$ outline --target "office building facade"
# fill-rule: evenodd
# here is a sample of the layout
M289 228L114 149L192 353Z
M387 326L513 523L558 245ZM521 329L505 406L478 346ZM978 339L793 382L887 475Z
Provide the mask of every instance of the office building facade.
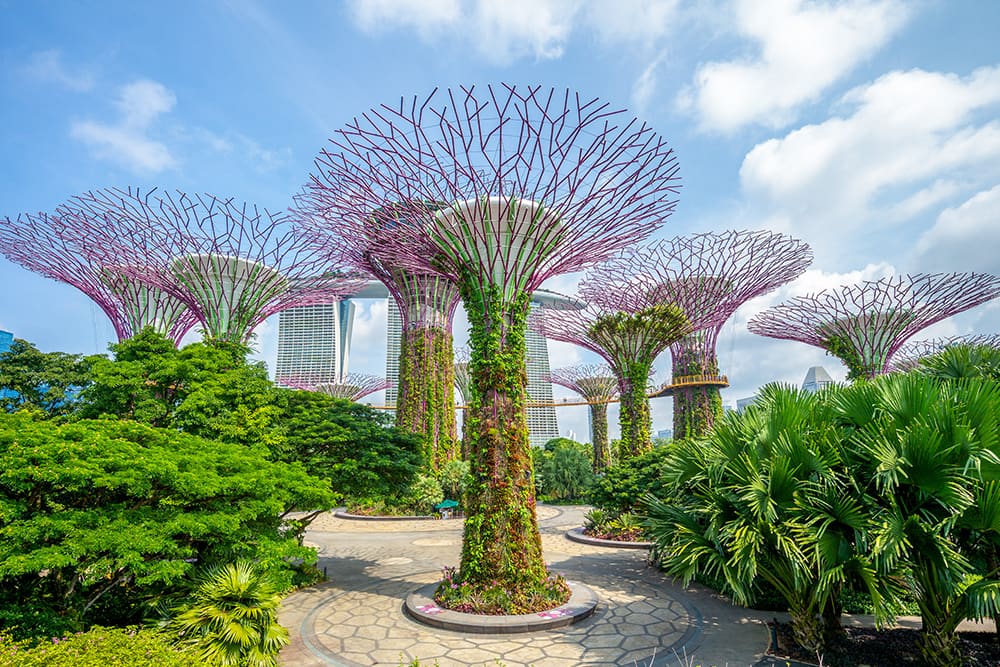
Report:
M293 307L279 313L277 356L275 371L275 383L285 386L289 382L317 384L322 383L338 383L348 373L352 326L356 304L346 299L325 304Z

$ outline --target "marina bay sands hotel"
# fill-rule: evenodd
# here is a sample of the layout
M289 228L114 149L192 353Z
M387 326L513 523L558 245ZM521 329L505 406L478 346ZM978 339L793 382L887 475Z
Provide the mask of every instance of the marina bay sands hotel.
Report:
M356 299L379 299L388 301L388 320L385 377L394 384L398 382L402 320L400 312L384 285L373 280L367 287L350 298L325 304L290 308L279 313L278 328L277 361L275 368L275 382L305 378L312 382L339 382L348 373ZM540 446L559 435L551 384L542 379L550 371L547 341L543 336L529 330L526 339L529 401L546 405L526 409L531 445ZM566 297L539 289L533 296L532 309L548 302L562 302ZM385 404L390 407L395 405L397 394L394 386L386 391Z

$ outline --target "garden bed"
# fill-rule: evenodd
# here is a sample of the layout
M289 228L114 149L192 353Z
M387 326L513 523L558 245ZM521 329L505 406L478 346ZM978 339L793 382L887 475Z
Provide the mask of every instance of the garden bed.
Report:
M918 640L920 634L918 630L898 628L883 630L861 627L846 627L844 636L823 655L823 667L894 667L922 664L919 657ZM960 649L965 661L962 667L995 667L1000 664L1000 645L994 632L960 632ZM770 626L777 641L777 646L771 646L768 651L770 655L810 665L817 665L817 657L798 647L792 638L790 624L770 622Z

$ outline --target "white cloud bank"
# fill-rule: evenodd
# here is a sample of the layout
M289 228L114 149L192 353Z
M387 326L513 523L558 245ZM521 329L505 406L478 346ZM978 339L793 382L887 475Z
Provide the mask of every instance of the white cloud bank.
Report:
M352 0L349 5L353 22L368 34L396 30L411 30L426 43L434 46L444 40L459 40L487 61L497 64L507 64L521 58L554 59L561 57L572 34L578 30L592 31L603 43L626 44L648 47L672 28L678 0Z
M104 123L91 120L77 121L72 124L70 135L90 147L96 157L113 161L133 171L141 173L158 173L175 166L178 162L165 144L150 137L149 134L155 121L162 115L170 112L176 104L176 95L162 84L151 80L137 80L121 88L115 104L120 116L115 123Z
M693 83L678 96L678 106L697 115L702 129L730 133L751 123L778 129L792 121L801 105L814 101L828 88L881 48L907 20L907 6L893 0L851 0L844 2L805 2L801 0L738 0L733 6L734 31L754 43L757 53L751 57L705 63L697 68Z
M742 188L749 201L760 210L762 215L811 242L818 252L833 249L866 249L874 235L921 215L932 214L949 199L994 186L1000 176L1000 121L995 120L1000 104L1000 67L985 67L965 76L916 70L892 72L845 94L839 103L848 113L794 130L787 135L758 144L746 156L740 170ZM863 239L854 235L863 230L868 236ZM912 226L903 234L917 235Z

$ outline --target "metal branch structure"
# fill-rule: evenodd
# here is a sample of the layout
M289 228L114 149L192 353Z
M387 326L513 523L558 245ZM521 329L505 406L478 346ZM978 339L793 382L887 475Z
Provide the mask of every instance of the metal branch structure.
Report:
M467 404L471 400L472 394L472 379L469 366L470 358L470 353L467 347L463 347L456 351L455 355L454 370L454 385L458 390L462 398L463 404Z
M812 254L808 244L785 235L763 231L731 231L680 236L625 250L614 258L592 269L580 286L582 297L604 307L631 300L633 309L649 302L677 304L692 320L702 322L692 333L672 343L672 381L663 391L663 395L672 394L674 399L673 418L675 438L704 437L722 414L721 387L728 386L728 379L720 373L716 345L721 328L737 309L752 298L765 294L800 276L812 262Z
M973 334L944 337L907 342L896 351L892 356L889 363L889 372L906 372L918 368L922 359L936 354L948 348L961 345L989 347L1000 350L1000 334Z
M124 283L152 287L180 301L199 318L206 339L241 344L249 342L253 329L269 316L293 306L315 305L342 298L364 287L365 279L348 274L293 233L286 214L273 214L249 204L203 195L172 194L155 190L145 191L130 188L93 191L72 199L60 210L88 240L87 251L92 260L108 268Z
M913 335L934 323L1000 296L1000 277L976 273L941 273L893 276L876 281L869 281L792 299L756 315L748 324L749 331L763 336L798 341L819 347L842 360L849 369L848 379L870 378L889 372L889 362L895 352Z
M653 129L607 103L552 89L502 85L451 89L369 110L339 131L319 157L305 195L325 218L338 219L359 238L373 238L392 265L420 274L433 273L447 277L458 287L470 321L472 395L466 415L473 479L469 489L459 580L477 592L498 585L523 597L543 589L546 576L537 523L526 417L525 328L531 293L551 276L580 270L649 235L664 222L676 205L678 167L674 152Z
M387 237L394 231L385 228L380 235L357 236L341 219L324 216L322 191L307 191L297 198L295 213L303 237L321 253L330 253L334 260L344 260L357 269L372 275L384 284L398 307L402 320L400 347L398 398L396 402L396 426L423 436L425 460L433 471L460 456L455 420L453 360L453 319L459 300L458 288L444 276L401 268L382 252ZM398 214L394 229L399 230L413 224L403 219L406 209L388 206L385 213L395 210Z
M611 465L611 452L608 434L607 409L608 403L617 399L619 395L619 386L618 381L609 366L597 364L581 365L553 369L547 377L548 381L563 386L577 393L588 402L590 411L591 440L593 449L593 472L600 472Z
M55 213L22 214L15 219L7 218L0 219L0 252L10 260L35 273L75 287L96 303L110 320L119 341L130 338L148 326L173 340L176 345L187 331L198 322L197 316L180 300L153 285L136 280L118 270L124 260L120 258L103 259L94 255L93 248L104 244L107 238L104 232L79 224L76 217L65 211Z
M535 310L528 325L547 338L575 344L595 352L608 363L617 381L620 398L619 421L623 451L635 456L652 449L651 418L648 397L653 364L657 356L676 340L691 333L693 324L675 304L637 303L620 302L617 308L599 308L591 304L581 310Z
M333 397L357 402L362 398L371 394L392 387L393 383L382 377L372 375L348 373L338 382L326 382L316 383L294 379L283 380L282 384L298 389L318 392Z

